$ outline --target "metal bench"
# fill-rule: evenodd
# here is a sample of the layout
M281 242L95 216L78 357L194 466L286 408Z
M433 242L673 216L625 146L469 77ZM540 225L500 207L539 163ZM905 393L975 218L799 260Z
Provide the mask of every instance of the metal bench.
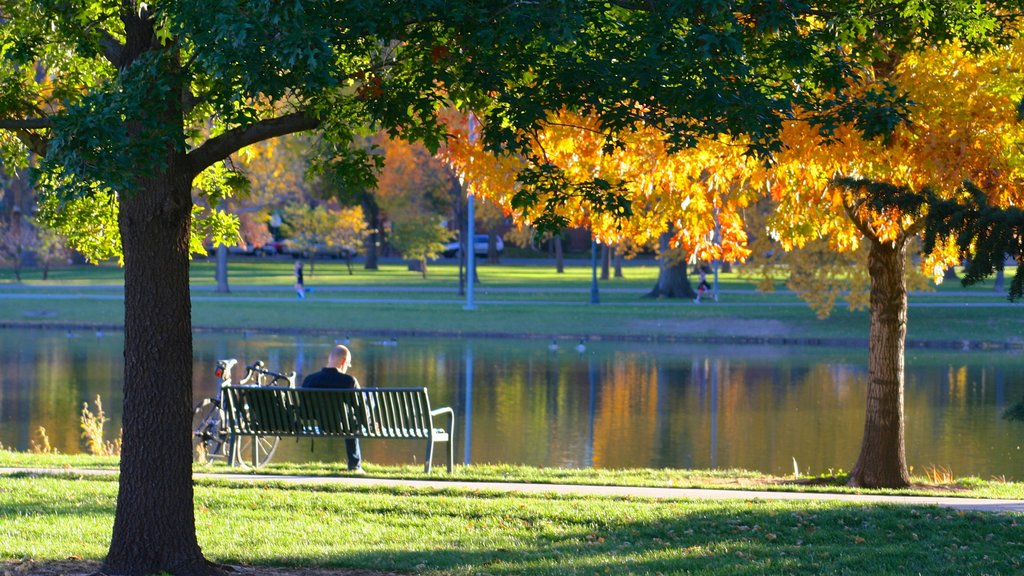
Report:
M400 439L426 440L425 473L431 472L434 445L439 442L447 442L447 470L452 472L454 449L454 411L447 407L431 410L426 388L307 389L283 387L224 386L222 390L228 421L231 449L230 462L236 462L235 445L238 436L280 436L324 438ZM449 415L447 428L435 427L434 416Z

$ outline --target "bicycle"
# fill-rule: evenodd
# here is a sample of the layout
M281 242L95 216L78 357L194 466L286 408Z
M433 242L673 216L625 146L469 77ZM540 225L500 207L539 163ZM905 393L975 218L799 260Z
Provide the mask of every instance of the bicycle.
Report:
M232 385L231 370L237 363L237 359L224 359L217 362L214 374L220 381L216 395L202 400L193 409L192 440L194 461L206 464L219 461L227 461L233 453L234 459L228 464L248 467L247 458L255 468L263 466L273 455L280 440L279 436L232 436L228 429L228 420L222 401L222 387ZM295 387L296 372L292 371L286 374L268 370L260 359L246 367L246 374L236 385L249 386L282 386ZM237 444L232 451L232 437Z

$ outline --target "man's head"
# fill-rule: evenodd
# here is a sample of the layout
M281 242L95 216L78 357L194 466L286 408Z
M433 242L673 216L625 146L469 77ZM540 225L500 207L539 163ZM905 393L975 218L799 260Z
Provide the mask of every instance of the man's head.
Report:
M337 345L331 350L328 360L328 366L338 369L340 371L345 372L351 365L351 354L348 348L343 345Z

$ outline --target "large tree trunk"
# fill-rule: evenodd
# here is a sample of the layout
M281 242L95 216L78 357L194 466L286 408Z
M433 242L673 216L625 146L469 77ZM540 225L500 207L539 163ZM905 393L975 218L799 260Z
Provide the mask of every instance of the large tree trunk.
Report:
M610 280L611 253L610 248L607 244L602 244L600 256L601 260L601 267L600 280Z
M650 298L680 298L693 299L697 296L688 279L686 262L682 260L672 261L667 260L669 234L662 234L660 239L659 274L655 286L644 296Z
M906 259L905 239L901 238L895 243L871 240L868 265L871 280L870 297L870 321L867 400L864 433L860 455L850 474L849 485L876 488L896 488L908 486L910 481L905 455L904 424L904 356L907 316L907 297L904 271Z
M167 572L173 574L203 574L212 571L202 554L195 535L190 430L192 399L192 345L188 250L191 203L189 179L178 164L173 159L167 173L144 181L137 192L121 197L119 220L125 260L125 345L123 435L118 498L111 545L102 570L106 574L140 575Z

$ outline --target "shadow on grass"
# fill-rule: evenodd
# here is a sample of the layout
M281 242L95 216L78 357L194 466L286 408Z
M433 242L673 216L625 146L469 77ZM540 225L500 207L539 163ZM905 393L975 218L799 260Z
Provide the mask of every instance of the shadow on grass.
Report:
M350 519L324 527L328 534L311 553L299 547L294 552L273 554L250 548L241 555L230 554L226 562L297 567L358 568L406 572L435 571L446 574L522 574L560 576L567 574L829 574L1018 574L1024 561L1024 546L1015 516L889 505L855 505L820 502L701 502L631 499L516 496L459 492L431 493L408 491L395 495L397 502L370 490L341 505ZM425 535L416 546L403 545L403 529ZM437 499L461 498L459 505L437 506ZM394 525L395 517L404 515L408 526ZM365 534L378 534L381 541L368 541ZM408 519L412 510L423 514L422 518Z
M365 489L222 482L198 485L196 496L198 536L208 557L216 562L249 566L420 572L460 575L675 574L1020 574L1024 560L1024 539L1020 538L1019 514L966 513L932 507L839 504L834 502L698 501L512 494L451 490ZM67 558L59 542L71 536L108 543L110 523L94 521L98 517L112 518L117 485L109 480L17 478L5 477L0 484L0 532L8 534L0 557Z

